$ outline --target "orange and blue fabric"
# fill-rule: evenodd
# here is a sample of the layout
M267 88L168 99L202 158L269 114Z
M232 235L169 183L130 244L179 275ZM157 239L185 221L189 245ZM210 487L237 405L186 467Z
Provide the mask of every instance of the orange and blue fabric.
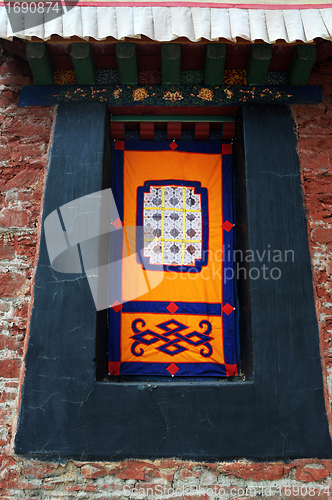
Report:
M237 348L233 259L232 145L209 141L180 142L116 141L113 147L113 191L123 229L121 266L117 279L119 299L109 310L109 371L110 375L222 377L237 375Z

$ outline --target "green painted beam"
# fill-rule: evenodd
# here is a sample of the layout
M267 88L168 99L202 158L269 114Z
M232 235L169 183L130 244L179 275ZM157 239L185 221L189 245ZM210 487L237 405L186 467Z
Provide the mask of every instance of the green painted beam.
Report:
M77 84L80 85L91 85L95 84L95 72L94 57L93 57L91 44L86 42L87 43L72 43L70 55L73 63L76 76Z
M137 68L136 51L136 47L135 43L116 43L116 56L119 73L120 84L127 85L138 85L138 75Z
M181 54L181 44L163 44L161 48L161 57L162 79L162 85L180 85Z
M312 68L317 56L316 47L315 45L306 45L297 45L295 48L292 60L288 71L289 83L291 85L307 85Z
M267 75L271 59L272 59L272 49L271 45L267 44L252 44L247 65L247 81L248 85L265 85L266 83Z
M225 62L226 54L226 44L214 44L212 43L207 45L206 55L205 70L205 85L217 86L223 84L223 79Z
M46 44L38 42L28 42L26 48L26 56L31 68L33 75L34 80L36 85L53 85L54 70L47 50Z
M200 116L194 115L190 116L186 115L157 115L159 116L151 115L112 115L112 121L115 122L192 122L235 122L235 116Z

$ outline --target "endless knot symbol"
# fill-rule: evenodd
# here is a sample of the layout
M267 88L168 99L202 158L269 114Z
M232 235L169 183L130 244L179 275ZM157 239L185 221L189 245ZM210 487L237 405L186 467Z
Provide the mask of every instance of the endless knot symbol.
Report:
M213 351L213 349L209 342L214 338L208 335L212 329L211 323L206 320L202 320L199 324L199 328L205 328L204 332L193 331L184 335L181 332L189 327L173 319L155 326L166 333L158 333L149 329L140 331L138 326L144 327L146 324L143 319L138 318L132 322L132 329L135 334L129 338L135 339L131 347L131 352L136 356L142 356L144 351L141 346L137 352L136 347L141 344L150 345L163 341L163 345L159 345L156 349L168 355L173 356L189 349L180 344L184 342L195 347L202 345L203 347L199 352L204 357L210 357Z

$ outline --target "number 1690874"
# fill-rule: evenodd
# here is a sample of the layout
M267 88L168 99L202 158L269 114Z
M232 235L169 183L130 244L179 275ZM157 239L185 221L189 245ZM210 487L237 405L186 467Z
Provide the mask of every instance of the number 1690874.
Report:
M42 14L46 13L47 14L56 12L58 14L65 10L61 4L62 3L56 2L44 2L16 2L13 4L9 2L6 6L8 14L12 14L13 13L17 14L21 13L25 14L29 13L30 14L36 14L34 13Z

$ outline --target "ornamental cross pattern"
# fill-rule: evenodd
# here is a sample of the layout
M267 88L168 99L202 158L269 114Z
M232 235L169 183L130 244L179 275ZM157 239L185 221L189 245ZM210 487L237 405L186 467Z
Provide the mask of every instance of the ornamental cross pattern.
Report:
M205 358L211 356L213 349L209 342L215 339L209 335L212 329L211 323L207 320L203 320L198 324L201 329L205 328L205 331L199 332L195 330L185 335L181 333L189 327L173 319L155 326L164 332L159 334L149 329L140 331L138 327L140 326L144 328L146 324L143 319L135 319L132 324L132 330L136 334L130 337L135 340L131 346L131 350L132 354L138 357L144 355L144 350L140 346L138 351L136 348L141 344L148 346L153 344L162 342L164 344L154 348L168 355L173 356L189 349L182 345L183 342L194 347L203 346L199 353Z
M159 265L195 265L195 261L202 258L202 211L201 194L195 194L194 187L165 185L167 186L150 186L150 192L144 193L143 212L144 242L144 257L148 257L150 264Z

